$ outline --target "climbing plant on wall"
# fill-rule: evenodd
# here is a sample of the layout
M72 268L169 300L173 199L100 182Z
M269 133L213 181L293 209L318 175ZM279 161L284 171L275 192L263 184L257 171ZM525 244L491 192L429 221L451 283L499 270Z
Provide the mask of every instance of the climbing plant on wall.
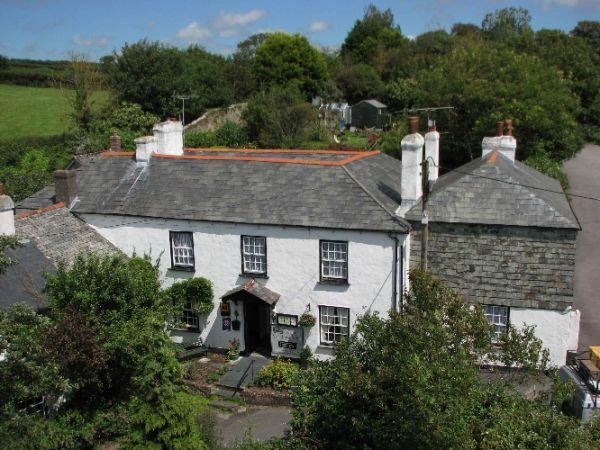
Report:
M171 302L175 308L179 309L183 308L186 304L191 304L194 311L197 315L207 314L211 312L214 306L214 298L212 282L204 277L195 277L187 280L174 283L171 287L166 290L167 297Z

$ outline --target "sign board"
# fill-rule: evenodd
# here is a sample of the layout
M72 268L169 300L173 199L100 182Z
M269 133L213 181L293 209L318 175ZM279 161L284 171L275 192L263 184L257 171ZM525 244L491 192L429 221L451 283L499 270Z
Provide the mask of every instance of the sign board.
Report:
M229 318L223 318L222 321L222 329L225 331L230 331L231 329L231 319Z
M272 328L271 338L272 346L272 353L274 356L295 357L299 357L300 351L303 345L302 334L302 327L296 327L273 325Z

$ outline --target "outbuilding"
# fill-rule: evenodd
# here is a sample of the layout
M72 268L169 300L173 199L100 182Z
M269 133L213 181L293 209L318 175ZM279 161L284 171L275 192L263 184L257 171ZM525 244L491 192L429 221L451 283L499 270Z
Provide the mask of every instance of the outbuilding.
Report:
M351 125L358 128L370 128L383 129L386 124L387 116L387 106L375 99L371 99L367 100L363 100L359 102L351 107Z

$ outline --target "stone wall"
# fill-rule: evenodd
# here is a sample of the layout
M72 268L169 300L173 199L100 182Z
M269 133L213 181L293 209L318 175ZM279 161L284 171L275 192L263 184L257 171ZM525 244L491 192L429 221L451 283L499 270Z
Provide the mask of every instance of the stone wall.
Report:
M501 305L516 307L561 310L572 304L577 230L548 229L500 226L441 223L430 223L428 268L450 286L458 289L468 302ZM421 224L413 222L411 236L411 267L419 267L421 252Z

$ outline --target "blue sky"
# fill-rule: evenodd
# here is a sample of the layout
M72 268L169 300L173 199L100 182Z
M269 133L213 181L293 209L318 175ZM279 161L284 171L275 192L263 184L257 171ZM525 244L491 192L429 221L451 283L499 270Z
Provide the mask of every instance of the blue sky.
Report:
M70 51L84 52L94 59L118 49L126 42L134 42L145 37L178 46L185 46L191 43L199 44L214 52L227 54L233 51L237 42L256 32L282 30L287 32L306 34L315 45L338 47L357 18L361 17L368 0L254 0L152 0L0 0L0 53L12 57L40 59L66 59ZM556 28L569 31L581 20L600 20L600 0L522 0L518 2L497 0L374 0L379 8L391 8L404 34L414 36L426 31L442 28L449 29L454 22L480 23L485 13L505 6L522 6L529 9L533 17L533 28Z

